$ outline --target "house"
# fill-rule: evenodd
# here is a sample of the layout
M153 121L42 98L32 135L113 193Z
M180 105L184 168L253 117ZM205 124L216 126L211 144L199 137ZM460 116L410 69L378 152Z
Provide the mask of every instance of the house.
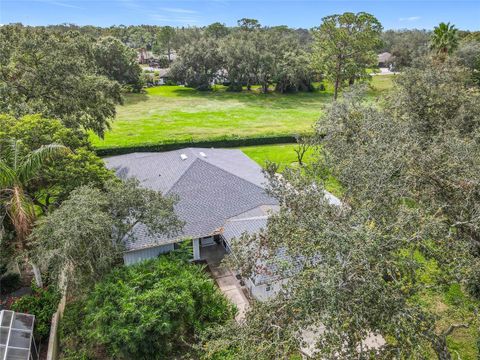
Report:
M133 230L133 241L127 241L124 262L128 265L174 250L186 239L192 239L193 253L193 261L207 260L214 248L219 249L226 253L229 249L229 241L245 232L255 232L266 225L268 214L278 209L278 201L266 193L265 188L266 181L261 168L240 150L193 148L184 149L159 153L135 153L110 157L105 159L107 167L115 170L117 175L122 178L136 177L143 186L159 191L166 195L175 195L180 198L174 209L177 214L185 223L182 233L172 238L159 235L151 237L143 224L137 224Z
M378 67L381 68L388 68L391 66L392 54L388 52L383 52L385 53L378 54Z
M159 69L158 70L158 84L161 85L165 85L170 78L169 71L169 69L167 68L161 68Z
M267 193L265 187L267 181L261 167L239 150L226 149L187 148L179 150L157 153L135 153L110 157L104 159L108 168L113 169L120 178L137 178L144 187L159 191L166 195L177 195L179 200L175 207L178 217L185 222L183 232L173 237L159 235L151 236L143 224L137 224L133 230L133 240L127 240L124 261L127 266L174 250L186 239L191 239L194 261L209 261L230 252L232 242L244 234L254 234L266 228L268 217L279 209L279 202ZM275 269L271 268L244 281L254 298L261 300L266 299L278 291L285 280L278 277L275 273ZM339 200L327 192L326 197L330 203L337 204ZM279 252L278 257L292 262Z

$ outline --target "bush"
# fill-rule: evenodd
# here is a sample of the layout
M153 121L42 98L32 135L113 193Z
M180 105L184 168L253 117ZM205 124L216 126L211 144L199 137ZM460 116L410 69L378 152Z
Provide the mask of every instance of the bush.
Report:
M80 314L85 311L82 330L75 332L86 337L91 348L103 346L110 357L117 359L156 359L173 358L175 354L186 351L188 347L196 342L199 333L217 324L223 324L234 317L234 308L221 294L212 280L204 271L202 267L168 256L162 256L161 258L144 262L133 266L119 268L113 271L105 280L98 284L88 298L84 310L80 309L71 317L67 314L64 328L75 328L76 319L84 317Z
M33 294L21 297L12 304L11 310L24 313L35 315L35 327L34 334L36 339L41 341L47 339L49 335L52 316L56 312L58 304L60 300L60 293L52 287L46 288L39 288L32 284Z
M291 135L280 135L278 136L256 137L247 138L231 137L226 136L215 140L178 142L153 144L149 144L109 148L104 148L96 149L96 154L99 156L111 156L125 154L133 152L167 151L181 149L187 147L201 147L208 148L212 147L223 148L228 148L244 146L266 145L277 144L296 143L296 137Z
M475 269L471 273L467 282L467 286L466 287L470 295L474 297L476 300L480 300L480 269Z
M0 277L0 293L3 294L8 294L20 288L21 286L21 279L19 274L17 273L7 273Z
M234 83L232 83L228 86L227 91L232 92L242 92L243 89L242 84Z
M86 360L95 358L88 343L83 324L85 320L85 302L81 300L78 300L67 305L59 326L60 359L77 360Z

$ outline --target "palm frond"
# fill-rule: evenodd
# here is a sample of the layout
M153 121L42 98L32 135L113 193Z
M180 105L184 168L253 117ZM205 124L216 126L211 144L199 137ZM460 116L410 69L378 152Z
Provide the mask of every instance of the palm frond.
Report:
M20 164L18 166L17 175L21 182L24 184L29 181L32 177L36 176L38 172L46 162L52 158L57 155L64 154L69 152L68 148L62 145L58 144L51 144L47 145L44 145L38 149L30 153L22 159Z
M34 207L32 202L24 192L22 188L18 186L14 186L11 192L11 196L6 205L7 214L10 218L15 229L17 240L21 249L23 250L25 246L25 241L31 231L35 217Z
M0 158L0 191L4 189L10 188L15 183L16 177L15 171L4 161Z

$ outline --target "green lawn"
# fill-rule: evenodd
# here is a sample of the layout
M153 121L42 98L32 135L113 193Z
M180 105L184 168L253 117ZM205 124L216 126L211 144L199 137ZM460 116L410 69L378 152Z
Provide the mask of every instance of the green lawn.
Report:
M92 134L92 140L95 147L104 148L177 142L211 140L239 137L256 137L274 135L289 135L311 131L314 123L320 116L324 106L332 100L331 87L327 87L327 91L310 93L284 94L271 93L266 95L254 91L250 92L234 93L227 92L224 87L218 86L213 92L201 92L188 88L177 86L161 86L147 89L146 94L130 94L126 96L125 104L117 108L117 118L113 121L111 131L107 132L103 141ZM372 91L368 94L374 98L391 85L391 76L377 76L372 79Z
M296 144L280 144L278 145L248 146L240 148L246 155L263 167L264 167L267 161L275 163L279 165L279 171L283 170L285 166L296 167L298 166L297 156L294 150ZM328 176L325 183L325 188L336 196L341 196L342 192L340 183L333 176L329 175ZM313 153L313 149L310 149L305 155L303 159L303 163L307 163L312 159Z

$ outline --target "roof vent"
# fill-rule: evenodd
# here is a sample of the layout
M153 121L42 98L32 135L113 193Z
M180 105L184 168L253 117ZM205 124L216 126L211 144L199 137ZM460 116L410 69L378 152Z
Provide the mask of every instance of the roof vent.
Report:
M205 158L208 156L203 152L198 153L200 154L200 156Z
M187 155L182 153L180 156L182 160L186 160L188 158Z

